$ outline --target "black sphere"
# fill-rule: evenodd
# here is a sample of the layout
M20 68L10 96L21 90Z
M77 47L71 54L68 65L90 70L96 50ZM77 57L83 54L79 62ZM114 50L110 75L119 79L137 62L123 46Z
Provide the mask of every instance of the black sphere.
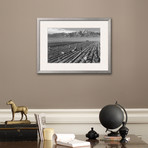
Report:
M99 118L101 123L105 128L110 129L115 129L119 127L122 123L124 119L124 115L123 112L119 106L115 105L108 105L104 107L103 107L101 111L100 112Z

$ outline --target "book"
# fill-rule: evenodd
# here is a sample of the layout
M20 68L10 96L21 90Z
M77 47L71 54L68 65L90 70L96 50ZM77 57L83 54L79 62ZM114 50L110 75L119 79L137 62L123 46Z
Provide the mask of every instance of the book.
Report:
M119 141L123 138L120 136L105 136L100 140L105 141ZM126 140L129 141L130 141L130 137L126 137Z
M75 140L75 135L73 134L57 134L53 135L55 136L55 143L59 145L71 147L90 147L90 142L80 140L76 139Z
M0 124L0 141L33 141L37 140L37 132L38 128L37 124L14 124L10 125L4 124Z
M34 114L35 116L36 122L38 126L38 128L40 140L44 140L43 131L44 128L46 128L46 117L44 113L40 113L42 114Z

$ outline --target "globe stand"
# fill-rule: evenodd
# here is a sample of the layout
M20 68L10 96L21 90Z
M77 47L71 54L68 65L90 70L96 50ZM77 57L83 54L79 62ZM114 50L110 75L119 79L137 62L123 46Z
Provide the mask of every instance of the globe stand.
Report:
M119 136L119 132L117 130L116 132L110 131L111 132L107 135L110 136L115 136L115 137Z
M120 141L122 143L127 143L128 141L127 142L126 137L128 133L129 129L125 126L125 122L123 122L123 124L121 128L120 127L119 132L122 138Z

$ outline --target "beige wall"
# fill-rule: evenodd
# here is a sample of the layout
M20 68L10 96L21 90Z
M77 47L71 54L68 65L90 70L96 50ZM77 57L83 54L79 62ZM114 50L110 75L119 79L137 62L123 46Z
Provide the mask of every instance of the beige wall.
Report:
M148 39L148 0L51 0L0 0L0 108L10 108L5 103L10 99L14 99L17 105L25 105L31 108L100 108L107 104L114 103L116 100L126 108L135 108L137 107L144 108L148 107ZM112 74L108 75L92 74L61 74L39 75L36 73L37 65L37 43L36 39L37 33L36 22L37 18L69 18L78 17L82 18L89 17L87 18L97 17L108 17L112 18Z

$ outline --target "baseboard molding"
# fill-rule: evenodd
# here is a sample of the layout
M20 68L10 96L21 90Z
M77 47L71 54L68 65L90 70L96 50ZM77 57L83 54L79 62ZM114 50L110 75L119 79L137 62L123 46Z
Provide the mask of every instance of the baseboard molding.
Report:
M63 123L74 124L79 124L83 123L88 124L98 124L99 122L99 114L101 109L29 109L28 115L28 119L32 122L36 122L35 121L34 113L44 113L46 116L46 120L48 124L54 124L52 123L59 124ZM148 123L148 109L146 108L137 108L135 109L126 109L126 110L128 114L128 124L144 124ZM0 109L0 122L5 122L3 121L11 120L11 110L9 109ZM20 116L19 114L16 114L16 119L19 120Z

